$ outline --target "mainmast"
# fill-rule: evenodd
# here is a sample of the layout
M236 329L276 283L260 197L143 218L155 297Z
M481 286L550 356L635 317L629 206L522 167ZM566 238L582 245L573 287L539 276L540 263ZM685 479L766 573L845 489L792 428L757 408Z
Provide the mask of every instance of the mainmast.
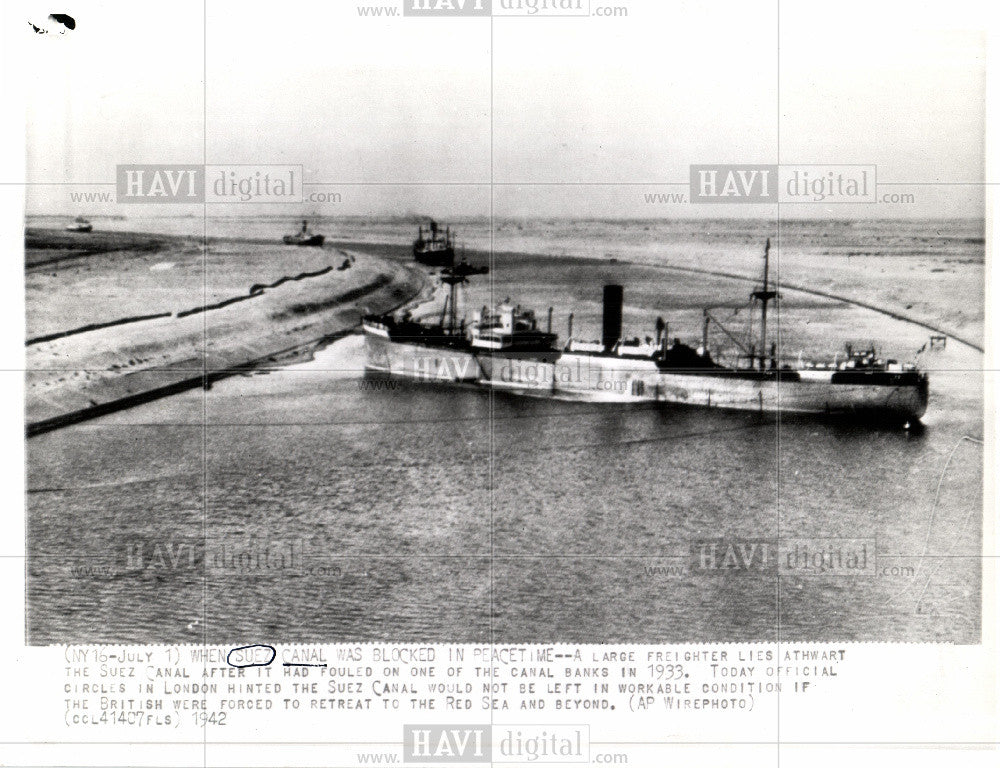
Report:
M761 370L766 369L767 349L767 320L768 302L777 298L778 293L769 289L769 261L770 239L768 238L765 245L763 283L762 289L751 293L752 298L761 301L761 321L759 365Z

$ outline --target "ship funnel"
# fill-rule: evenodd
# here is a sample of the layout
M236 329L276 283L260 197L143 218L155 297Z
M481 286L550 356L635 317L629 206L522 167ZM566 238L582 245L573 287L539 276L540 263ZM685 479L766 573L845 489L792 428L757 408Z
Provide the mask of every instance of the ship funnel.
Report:
M621 337L622 328L623 290L621 285L610 284L604 286L603 301L602 343L606 351L610 352L618 343Z

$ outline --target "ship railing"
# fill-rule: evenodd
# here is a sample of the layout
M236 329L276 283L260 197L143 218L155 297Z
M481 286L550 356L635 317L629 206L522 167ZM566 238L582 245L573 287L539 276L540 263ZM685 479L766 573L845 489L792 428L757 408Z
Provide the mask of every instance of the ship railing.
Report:
M801 352L797 357L780 356L775 359L776 365L781 368L790 368L798 370L836 371L851 370L883 370L897 372L917 369L913 363L904 363L895 359L886 359L864 355L856 355L846 359L836 356L832 359L827 359L812 357L805 357ZM745 363L751 359L742 354L739 358L739 363Z

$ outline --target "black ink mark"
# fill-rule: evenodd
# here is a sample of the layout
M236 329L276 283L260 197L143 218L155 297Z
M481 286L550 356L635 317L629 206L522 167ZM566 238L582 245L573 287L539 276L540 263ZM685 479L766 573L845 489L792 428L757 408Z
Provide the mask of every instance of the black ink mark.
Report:
M227 655L226 661L230 666L238 668L265 667L271 664L276 657L276 649L272 646L265 644L252 644L232 649ZM237 654L235 661L232 657Z
M48 15L46 22L55 22L51 25L47 24L42 25L36 24L30 20L28 22L36 34L44 35L53 32L63 35L70 31L75 30L76 26L76 21L72 16L62 13L54 13Z
M64 25L68 30L74 30L76 26L75 18L67 14L58 13L52 13L48 18Z

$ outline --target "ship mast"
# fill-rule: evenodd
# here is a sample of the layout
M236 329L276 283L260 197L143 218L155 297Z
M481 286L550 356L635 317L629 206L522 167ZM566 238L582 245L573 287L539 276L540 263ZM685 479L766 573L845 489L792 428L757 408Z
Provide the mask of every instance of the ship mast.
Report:
M454 269L446 269L442 271L441 281L448 286L448 294L446 298L442 313L442 326L447 333L451 334L455 333L458 325L457 308L457 288L459 284L466 282L466 275L457 273Z
M763 286L761 290L756 291L751 294L752 298L761 301L761 324L759 365L761 370L766 369L767 349L767 320L768 302L777 298L778 293L769 289L769 261L770 239L768 238L765 245L764 260Z
M469 275L485 274L489 271L487 267L474 267L470 265L463 259L459 264L443 268L441 275L441 282L449 287L449 292L444 304L441 321L442 327L449 335L454 335L461 329L458 318L457 295L458 286L468 282Z

